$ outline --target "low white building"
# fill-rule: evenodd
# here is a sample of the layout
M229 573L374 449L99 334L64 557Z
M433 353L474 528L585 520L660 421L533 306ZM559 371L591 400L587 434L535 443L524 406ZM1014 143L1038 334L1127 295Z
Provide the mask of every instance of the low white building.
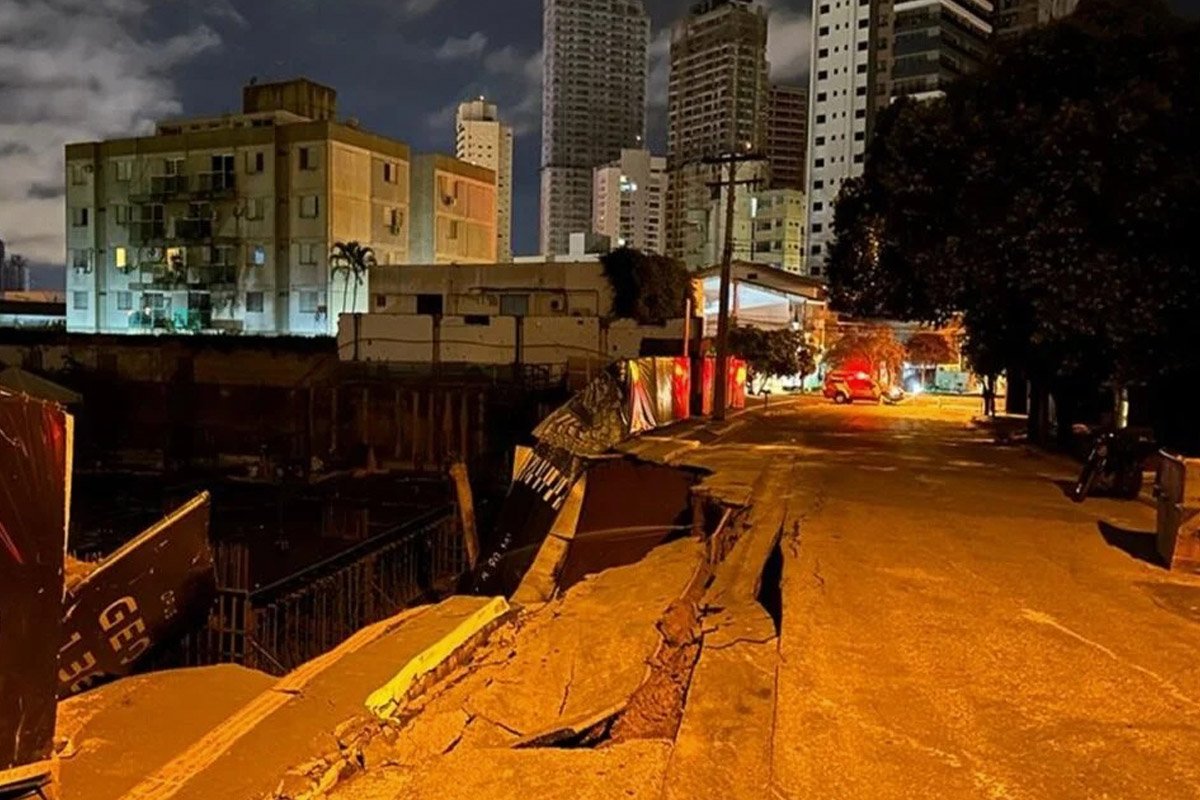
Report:
M601 262L591 259L573 262L562 260L504 265L379 266L369 274L370 312L342 315L339 320L339 358L343 361L491 366L515 364L565 366L569 359L584 358L606 360L638 356L646 339L682 340L684 329L682 319L660 326L641 326L632 320L611 320L613 296Z

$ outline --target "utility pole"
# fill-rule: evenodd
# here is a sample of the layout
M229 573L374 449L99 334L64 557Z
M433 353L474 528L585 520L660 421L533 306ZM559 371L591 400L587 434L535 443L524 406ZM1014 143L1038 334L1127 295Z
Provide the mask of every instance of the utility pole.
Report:
M762 155L752 151L748 144L746 150L740 153L730 153L704 159L704 163L728 167L728 180L723 179L708 185L712 187L727 187L728 191L725 211L725 227L720 282L713 417L716 421L723 421L726 415L728 379L728 338L730 318L729 309L731 276L734 248L734 237L733 232L737 186L742 185L756 186L760 183L759 179L736 180L738 165L747 162L760 162L764 160Z

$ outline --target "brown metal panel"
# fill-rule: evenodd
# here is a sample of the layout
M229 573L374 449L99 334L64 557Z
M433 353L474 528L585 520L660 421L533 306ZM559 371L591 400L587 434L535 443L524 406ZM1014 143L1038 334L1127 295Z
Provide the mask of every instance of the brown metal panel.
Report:
M0 787L42 773L37 765L50 759L56 718L55 667L60 640L61 600L69 495L70 419L59 407L21 395L0 393Z

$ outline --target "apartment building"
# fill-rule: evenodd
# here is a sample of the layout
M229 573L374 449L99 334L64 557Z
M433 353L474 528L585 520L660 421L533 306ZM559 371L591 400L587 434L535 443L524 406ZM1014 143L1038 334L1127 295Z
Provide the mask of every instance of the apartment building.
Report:
M806 192L808 206L804 273L823 279L828 246L833 238L834 206L843 181L862 173L867 143L875 114L890 101L890 66L892 59L892 0L816 0L813 9L812 67L810 73Z
M619 159L594 171L593 221L592 231L606 237L616 247L627 246L647 252L663 253L664 227L667 181L666 158L654 156L647 150L623 149Z
M791 189L803 192L805 187L808 87L772 84L769 91L765 153L771 168L770 187L776 189Z
M1001 38L1019 35L1039 25L1043 25L1067 16L1074 12L1079 0L995 0L995 14L993 22L996 35Z
M497 219L496 174L491 170L438 154L416 156L413 160L411 171L412 180L410 193L412 206L410 264L488 264L497 262Z
M670 173L667 207L667 254L687 260L692 259L702 239L697 236L696 222L707 214L711 197L710 182L714 179L713 168L704 160L725 153L762 150L766 143L769 91L767 55L767 9L748 0L707 0L696 4L672 27L668 97L668 162Z
M738 186L735 191L733 226L733 257L735 261L760 264L796 274L801 274L804 254L805 217L807 205L802 191L791 189L755 189L749 186ZM684 260L689 269L696 271L707 269L721 262L725 240L728 189L723 187L710 203L706 216L695 225L703 243Z
M491 170L496 176L497 240L496 257L499 262L512 262L512 219L513 129L500 120L496 105L481 97L460 104L456 118L456 154L460 160Z
M540 251L544 256L567 253L571 234L589 231L592 221L593 169L618 159L623 148L641 148L645 132L646 94L650 21L641 0L543 0L543 90L540 231Z
M339 311L366 310L366 291L352 291L352 281L332 280L329 255L334 242L354 240L372 248L380 264L409 262L409 148L401 143L336 121L336 91L302 79L245 87L242 114L161 122L152 136L66 145L67 326L69 331L117 333L178 332L314 336L335 335Z
M896 5L893 23L894 37L894 52L890 72L890 93L892 97L907 96L922 99L941 95L948 84L980 68L989 56L992 44L994 7L990 0L910 0Z

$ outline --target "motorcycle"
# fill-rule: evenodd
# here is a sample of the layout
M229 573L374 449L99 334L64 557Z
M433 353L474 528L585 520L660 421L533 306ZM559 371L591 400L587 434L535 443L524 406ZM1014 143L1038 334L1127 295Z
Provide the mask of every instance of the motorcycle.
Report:
M1141 491L1146 462L1156 449L1152 435L1143 429L1127 428L1118 430L1106 430L1099 433L1094 440L1089 456L1071 493L1071 498L1075 503L1083 502L1089 495L1102 493L1126 499L1136 499Z

